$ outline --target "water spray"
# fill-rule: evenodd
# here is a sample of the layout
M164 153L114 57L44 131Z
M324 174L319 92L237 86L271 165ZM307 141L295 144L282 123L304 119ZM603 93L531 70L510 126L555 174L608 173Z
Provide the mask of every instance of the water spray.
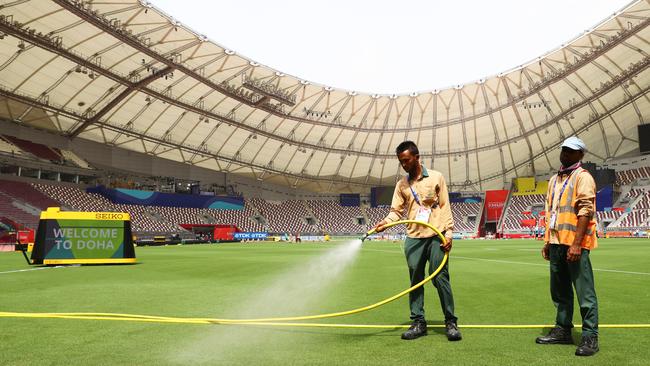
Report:
M390 297L370 305L350 310L324 314L288 317L279 317L244 319L195 318L178 318L124 314L84 313L45 313L37 314L0 312L0 317L29 317L86 319L109 320L121 320L140 321L163 322L186 323L235 325L236 324L279 326L317 326L313 323L306 324L294 323L277 323L283 322L309 320L330 318L351 315L371 310L391 302L402 297L425 284L437 276L447 262L448 258L448 253L445 254L438 268L420 282L401 292ZM438 229L428 223L414 220L400 220L382 226L383 230L401 224L415 224L425 226L433 230L443 243L446 243L446 239ZM364 235L361 240L363 241L376 232L374 228ZM362 325L336 325L342 327L365 327Z

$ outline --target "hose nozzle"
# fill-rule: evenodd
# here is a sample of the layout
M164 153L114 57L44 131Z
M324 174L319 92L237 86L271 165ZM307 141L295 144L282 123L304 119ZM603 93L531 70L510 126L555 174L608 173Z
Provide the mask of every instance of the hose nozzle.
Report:
M374 232L372 231L370 231L366 233L361 239L362 243Z

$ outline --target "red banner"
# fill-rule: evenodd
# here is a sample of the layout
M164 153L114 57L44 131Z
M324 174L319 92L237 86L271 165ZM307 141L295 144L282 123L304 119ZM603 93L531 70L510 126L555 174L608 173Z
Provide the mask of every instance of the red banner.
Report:
M486 222L495 222L499 220L502 214L505 202L509 194L509 190L487 190L485 196L485 200Z

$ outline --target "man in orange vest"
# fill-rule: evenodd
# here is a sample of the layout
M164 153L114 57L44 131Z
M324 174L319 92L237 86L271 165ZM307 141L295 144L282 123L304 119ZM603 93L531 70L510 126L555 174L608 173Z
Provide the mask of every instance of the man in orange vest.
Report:
M560 158L562 165L561 170L550 179L547 192L546 207L546 229L542 257L550 262L550 290L552 299L557 311L555 326L547 335L536 338L536 344L574 344L571 334L573 311L573 285L579 302L582 319L582 340L575 353L578 356L590 356L598 352L598 306L591 263L589 258L591 249L597 248L595 213L596 184L589 172L580 166L586 147L583 141L576 136L567 138L563 143Z

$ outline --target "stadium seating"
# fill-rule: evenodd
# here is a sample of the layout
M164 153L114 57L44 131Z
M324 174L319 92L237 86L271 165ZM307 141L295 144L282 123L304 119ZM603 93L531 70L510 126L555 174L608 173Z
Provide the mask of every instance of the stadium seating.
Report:
M4 138L15 145L37 157L45 160L57 162L62 162L62 156L52 149L44 145L25 140L20 139L12 136L7 135L3 135Z
M221 210L154 206L122 205L114 204L101 195L87 193L79 188L38 183L33 186L40 191L56 199L69 209L81 211L119 211L128 212L132 217L132 227L134 231L151 232L168 232L173 233L184 231L177 225L184 224L233 224L243 231L263 231L263 226L250 219L255 214L252 208L246 204L244 210ZM214 222L209 222L202 218L204 214Z
M150 214L149 211L155 211L154 207L134 205L130 205L114 204L101 195L88 193L79 188L64 186L40 184L34 184L35 188L44 193L59 200L62 204L70 209L78 211L93 211L126 212L131 215L132 229L135 232L158 232L175 233L185 231L176 224L155 218L155 214Z
M633 211L626 213L620 222L609 226L608 228L622 228L629 229L634 228L643 227L647 226L647 221L650 216L650 210L633 210Z
M55 207L61 205L57 202L33 188L30 184L22 182L0 180L0 215L33 229L37 229L40 212L48 207Z
M650 209L650 191L646 191L641 195L643 196L636 204L633 208L636 209Z
M248 201L245 201L244 210L226 210L204 209L201 211L215 218L215 224L233 224L238 227L241 231L256 232L260 232L265 231L263 225L251 219L256 215L254 209Z
M21 156L25 153L18 147L9 141L4 138L0 135L0 152L1 152L17 156Z
M0 182L0 192L7 202L0 208L0 214L31 227L36 227L38 216L16 209L11 200L18 200L40 209L53 205L60 205L68 209L84 211L115 211L128 212L132 218L132 227L135 233L189 233L178 225L185 224L207 224L234 225L243 231L266 231L279 234L359 234L368 230L388 214L389 207L344 207L334 200L290 200L278 202L255 198L244 200L244 210L225 210L115 204L99 194L88 194L82 189L69 185L33 184L34 189L24 183ZM623 213L619 211L597 212L598 222L606 221L612 223L607 229L623 229L645 227L650 216L650 192L643 188L633 188L626 196L637 202L631 212ZM527 211L544 204L544 194L514 195L504 211L503 232L529 232L531 228L521 226L521 220L534 218ZM481 218L481 203L456 203L452 204L455 232L475 233L477 224ZM387 235L403 234L404 228L397 226L386 230ZM358 225L358 217L366 218L366 225ZM307 224L307 217L315 217L315 224ZM474 215L477 221L467 220ZM39 198L37 191L44 193ZM257 221L256 216L264 218Z
M9 195L1 191L0 192L0 217L5 217L15 222L23 225L29 228L36 229L38 225L39 217L33 213L29 213L19 208L14 204L15 200Z
M627 185L640 178L646 178L650 177L650 166L645 166L647 167L642 167L633 169L625 170L616 172L616 183L619 185Z
M304 201L298 200L291 200L280 202L267 201L260 198L252 198L250 201L259 211L262 216L266 218L268 225L268 231L274 233L320 233L318 226L305 224L304 218L311 216L306 207Z
M502 221L502 231L506 232L519 231L529 231L532 229L521 226L521 221L533 218L532 216L523 212L530 212L533 206L544 206L545 199L545 195L541 194L531 194L529 195L513 195L507 207L504 209Z
M368 220L368 227L365 229L367 230L371 229L377 223L382 220L389 214L390 208L386 207L366 207L365 210ZM403 233L405 229L395 226L385 230L385 234L396 234Z
M24 202L38 209L44 210L48 207L55 207L60 205L60 203L37 190L28 183L13 181L0 180L0 191L1 191L17 200Z
M330 200L311 200L306 201L318 221L321 231L328 233L362 233L368 230L366 225L358 225L356 217L363 217L360 207L341 206L338 201Z
M612 222L616 221L619 217L620 218L623 213L624 212L616 211L597 211L596 214L596 218L598 223L601 223L605 221Z
M65 161L70 162L79 167L87 169L92 169L92 167L83 159L73 152L72 151L63 149L64 150L60 150L61 155L62 155L65 160Z
M480 202L478 203L452 202L451 206L454 218L454 231L459 232L470 232L475 233L478 222L480 222L481 214L480 210L482 206ZM476 222L468 222L467 219L470 216L476 216Z

